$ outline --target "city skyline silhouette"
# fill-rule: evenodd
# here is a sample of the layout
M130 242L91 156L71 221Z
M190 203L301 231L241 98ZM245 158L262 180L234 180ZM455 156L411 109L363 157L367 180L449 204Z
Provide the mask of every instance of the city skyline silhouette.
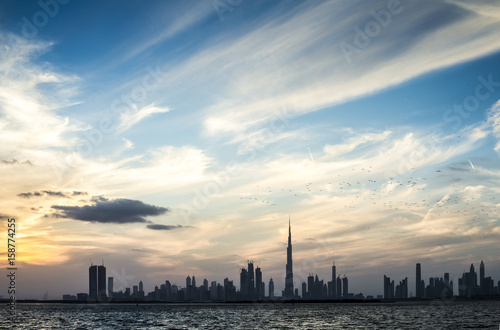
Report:
M356 293L349 291L349 284L347 275L337 277L337 269L334 261L332 266L331 281L319 280L318 275L311 272L307 277L307 281L302 279L300 295L298 288L294 290L293 271L293 260L291 240L291 221L289 216L288 229L288 242L286 250L285 287L280 295L274 291L274 280L270 277L266 296L266 284L260 267L254 268L253 260L248 260L248 269L242 268L239 275L239 288L230 278L226 277L222 284L215 281L210 282L205 278L199 288L196 284L195 274L187 276L184 288L166 279L164 284L155 285L154 291L144 292L142 279L138 285L133 285L133 290L129 287L119 291L114 291L114 277L107 277L108 286L106 289L106 270L103 259L102 265L90 265L89 270L89 285L88 293L64 294L61 300L68 301L93 302L162 301L167 302L206 302L271 301L275 300L284 301L296 300L301 301L350 301L410 299L450 299L457 296L461 298L484 298L496 296L500 296L500 279L497 284L490 276L485 276L485 263L481 260L479 278L472 263L469 272L464 272L459 280L456 288L448 272L444 272L444 277L430 277L427 283L422 277L422 268L420 263L416 263L415 293L409 291L408 276L397 285L387 276L383 274L383 294L371 295L364 296L362 292Z
M112 277L115 292L143 284L145 295L167 280L183 287L187 275L220 283L227 277L239 291L240 271L253 259L253 270L260 269L266 292L272 277L276 295L296 296L312 274L331 295L345 284L353 294L383 295L384 274L389 279L386 288L416 294L416 264L420 262L426 292L432 276L435 287L445 285L444 272L457 289L464 273L473 274L461 281L468 284L484 260L487 278L500 279L500 202L500 14L493 0L470 2L462 0L409 1L405 0L300 1L230 0L196 1L99 1L36 0L30 1L0 1L0 178L0 220L16 219L15 247L4 244L0 253L15 253L18 299L59 299L64 294L89 293L89 258L98 266L105 259L106 279L95 287L108 287L107 278ZM10 278L3 276L0 297L9 297ZM336 279L331 278L333 261L336 267Z

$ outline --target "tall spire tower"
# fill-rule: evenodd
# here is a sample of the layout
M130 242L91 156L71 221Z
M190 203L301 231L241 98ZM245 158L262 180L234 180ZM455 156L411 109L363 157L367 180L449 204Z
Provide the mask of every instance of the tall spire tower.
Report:
M292 249L291 238L291 229L290 216L289 219L289 233L288 238L287 257L286 272L285 287L284 298L288 299L292 299L294 296L293 272L293 270Z

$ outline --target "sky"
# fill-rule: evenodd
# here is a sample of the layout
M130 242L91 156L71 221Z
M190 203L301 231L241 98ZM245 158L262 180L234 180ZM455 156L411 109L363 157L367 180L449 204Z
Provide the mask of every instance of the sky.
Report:
M239 289L239 271L250 260L262 269L264 282L273 277L277 296L284 287L288 225L291 220L295 288L312 272L328 282L334 261L339 275L349 277L350 293L383 294L383 274L398 282L408 276L410 293L415 291L415 263L422 263L422 278L441 277L448 271L456 286L463 272L485 260L486 275L500 281L500 37L500 9L494 0L286 1L213 0L201 1L97 1L59 0L26 1L0 0L0 216L7 229L7 219L16 218L17 298L61 299L62 294L88 293L88 266L104 262L118 292L143 280L145 292L168 280L183 287L187 274L220 282L228 276ZM0 295L7 296L7 279L3 276ZM0 253L7 264L5 243Z

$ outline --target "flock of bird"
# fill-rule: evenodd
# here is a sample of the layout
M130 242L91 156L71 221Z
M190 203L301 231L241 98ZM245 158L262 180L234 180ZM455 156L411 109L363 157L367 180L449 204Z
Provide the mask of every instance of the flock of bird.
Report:
M410 221L418 222L431 214L431 219L444 218L468 218L471 226L482 220L497 217L500 204L495 202L496 194L492 192L478 199L464 189L468 184L455 177L454 173L447 173L443 169L436 170L431 180L414 174L406 177L383 177L372 172L379 172L371 166L352 168L352 175L344 176L338 174L336 178L332 178L322 183L305 182L291 187L282 187L276 188L266 185L255 185L256 193L240 196L240 200L246 200L271 206L286 205L320 196L331 203L331 213L338 219L347 218L351 209L365 210L369 213L385 214L378 219L394 219L399 214ZM394 220L379 220L377 225L352 225L351 230L364 231L376 229L394 230ZM435 188L434 183L438 180L443 183L445 178L451 183L446 191L442 185ZM483 234L483 238L496 234ZM361 224L368 219L361 219Z

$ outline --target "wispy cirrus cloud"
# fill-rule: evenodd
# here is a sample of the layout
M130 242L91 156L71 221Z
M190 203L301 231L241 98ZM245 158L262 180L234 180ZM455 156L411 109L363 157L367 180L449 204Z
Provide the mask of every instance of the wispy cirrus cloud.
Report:
M500 16L500 9L496 0L480 0L472 2L465 0L448 0L449 3L457 5L483 16L489 16L497 18Z
M356 34L356 27L363 29L368 22L376 20L370 12L387 8L387 1L371 2L367 8L362 1L343 3L336 2L305 3L292 9L278 21L268 21L263 19L260 25L248 27L249 32L217 39L169 71L166 79L165 88L183 93L197 85L224 97L217 97L207 100L204 115L205 133L210 136L230 135L258 129L267 123L277 110L287 108L292 118L340 104L404 82L420 75L490 54L500 49L500 42L496 36L500 28L500 20L496 17L479 15L474 11L443 1L428 1L424 4L401 0L400 13L392 15L389 24L367 43L366 47L358 48L348 63L339 45L343 42L353 45Z
M163 16L159 19L154 21L161 25L152 31L154 31L149 38L139 43L126 54L121 60L123 61L127 61L154 47L179 34L198 24L206 18L214 14L214 12L212 4L208 2L200 2L187 5L180 3L174 11L172 8L161 10L156 14Z
M374 144L378 142L382 141L386 139L390 136L391 132L389 131L385 131L381 133L371 133L355 136L357 137L349 137L343 144L333 145L327 145L323 148L325 153L330 157L336 157L350 152L354 150L360 146L368 144Z
M70 168L64 182L67 186L78 185L85 181L85 185L94 191L104 191L108 194L135 194L140 191L146 191L150 193L173 189L180 189L209 179L208 172L214 160L199 148L188 146L178 147L168 146L153 148L141 155L113 161L105 158L93 159L80 159L77 169Z
M125 147L129 149L134 148L134 146L133 142L132 142L129 140L124 138L122 139L125 143Z
M161 113L165 113L171 110L169 107L157 107L154 103L149 105L148 105L137 110L133 110L126 113L121 113L120 117L120 121L117 128L117 132L123 132L127 130L134 125L138 123L144 119L154 114Z
M31 150L35 153L52 148L73 146L77 139L66 134L78 132L81 128L71 123L68 118L58 115L57 111L74 103L72 98L75 94L75 84L80 80L76 76L59 72L48 64L43 65L35 63L34 59L48 51L52 45L51 43L36 41L29 41L12 34L0 34L0 43L4 50L0 56L0 128L0 139L5 142L2 151L3 155L15 155L21 152L28 155ZM46 93L48 89L52 93Z

